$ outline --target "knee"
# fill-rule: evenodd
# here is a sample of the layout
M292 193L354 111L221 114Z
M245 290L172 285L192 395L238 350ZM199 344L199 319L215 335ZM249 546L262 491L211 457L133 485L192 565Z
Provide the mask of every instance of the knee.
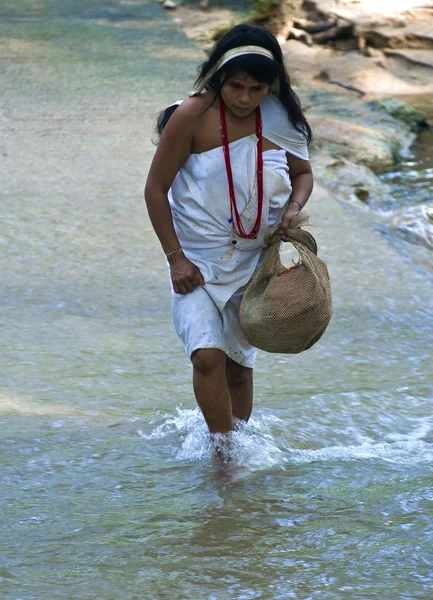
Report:
M192 354L191 359L193 366L199 373L205 376L209 374L216 369L224 365L225 361L225 354L221 350L215 349L199 349Z
M226 366L226 374L227 382L229 386L244 386L248 384L252 381L252 369L242 366L236 363L228 363Z

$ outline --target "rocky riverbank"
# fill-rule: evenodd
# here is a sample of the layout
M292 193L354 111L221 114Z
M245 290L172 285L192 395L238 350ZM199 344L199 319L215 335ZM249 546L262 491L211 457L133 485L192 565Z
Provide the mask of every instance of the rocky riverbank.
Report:
M411 146L419 130L428 126L425 114L397 98L403 94L408 98L433 92L433 1L420 7L411 0L395 1L391 10L385 2L379 9L364 1L305 0L296 13L276 32L291 75L314 133L311 155L316 181L335 196L361 209L380 209L381 203L390 193L388 186L378 178L378 174L409 155ZM184 2L164 3L170 13L189 37L206 51L225 29L245 19L246 15L229 8L213 7L211 2ZM429 202L409 209L387 213L387 229L402 233L411 241L433 249L433 204Z
M391 95L433 93L433 0L395 0L391 2L374 3L370 0L283 0L242 3L223 2L215 0L158 0L168 10L190 38L206 49L226 30L237 22L245 20L259 22L272 29L277 36L293 68L292 73L311 86L317 84L326 90L336 86L361 96L372 94ZM275 10L278 3L280 10Z

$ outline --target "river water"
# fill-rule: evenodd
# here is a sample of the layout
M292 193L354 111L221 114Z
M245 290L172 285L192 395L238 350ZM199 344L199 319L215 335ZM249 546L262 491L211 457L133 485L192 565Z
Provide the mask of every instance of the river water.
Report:
M391 193L381 208L388 210L394 210L432 201L433 179L433 128L423 130L419 135L410 156L381 175L381 180L390 186ZM412 97L401 98L416 108L423 110L429 123L433 123L433 100L430 94Z
M223 468L214 463L202 418L195 407L190 381L191 369L170 323L170 300L164 262L144 211L141 191L153 151L149 138L154 115L161 106L188 90L200 56L152 1L106 2L4 2L0 12L2 99L0 355L1 517L0 597L8 600L101 599L239 600L254 599L430 599L433 586L433 459L432 274L375 229L375 216L352 212L318 188L311 204L320 250L329 265L334 288L335 317L327 333L316 347L299 357L259 355L256 372L255 408L251 422L234 436L233 465Z

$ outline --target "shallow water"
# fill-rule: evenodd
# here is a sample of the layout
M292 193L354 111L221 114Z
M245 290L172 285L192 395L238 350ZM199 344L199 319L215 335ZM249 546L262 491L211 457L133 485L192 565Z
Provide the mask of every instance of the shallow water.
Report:
M417 267L374 231L374 219L365 221L328 199L317 205L319 246L329 265L334 287L335 318L321 342L308 353L293 357L260 354L256 371L256 405L251 422L233 435L230 464L216 465L202 419L195 406L190 383L191 369L170 323L170 302L164 262L142 207L141 189L153 150L148 140L154 113L173 97L183 97L199 54L160 13L154 0L97 5L90 2L45 4L27 1L35 12L2 26L2 205L0 339L1 523L0 596L8 600L70 598L207 600L248 599L430 599L433 582L433 458L432 273Z
M397 164L381 175L380 179L390 187L391 194L382 205L385 210L391 210L402 207L407 207L432 201L433 183L433 128L420 133L412 149L411 156ZM433 126L433 101L418 97L411 101L416 106L420 106L424 109L432 128ZM412 99L406 98L409 103Z

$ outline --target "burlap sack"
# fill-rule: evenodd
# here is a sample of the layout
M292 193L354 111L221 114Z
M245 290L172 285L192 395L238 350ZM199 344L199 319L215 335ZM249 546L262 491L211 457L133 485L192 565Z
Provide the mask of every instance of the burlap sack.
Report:
M299 253L299 260L295 265L288 269L283 266L280 257L280 246L281 240L277 226L268 232L265 241L268 245L264 258L247 289L240 306L240 323L249 344L268 352L296 354L310 348L318 341L325 331L332 315L331 289L328 271L324 262L317 257L317 245L313 236L299 227L309 223L309 217L304 211L293 221L288 233L290 241Z

